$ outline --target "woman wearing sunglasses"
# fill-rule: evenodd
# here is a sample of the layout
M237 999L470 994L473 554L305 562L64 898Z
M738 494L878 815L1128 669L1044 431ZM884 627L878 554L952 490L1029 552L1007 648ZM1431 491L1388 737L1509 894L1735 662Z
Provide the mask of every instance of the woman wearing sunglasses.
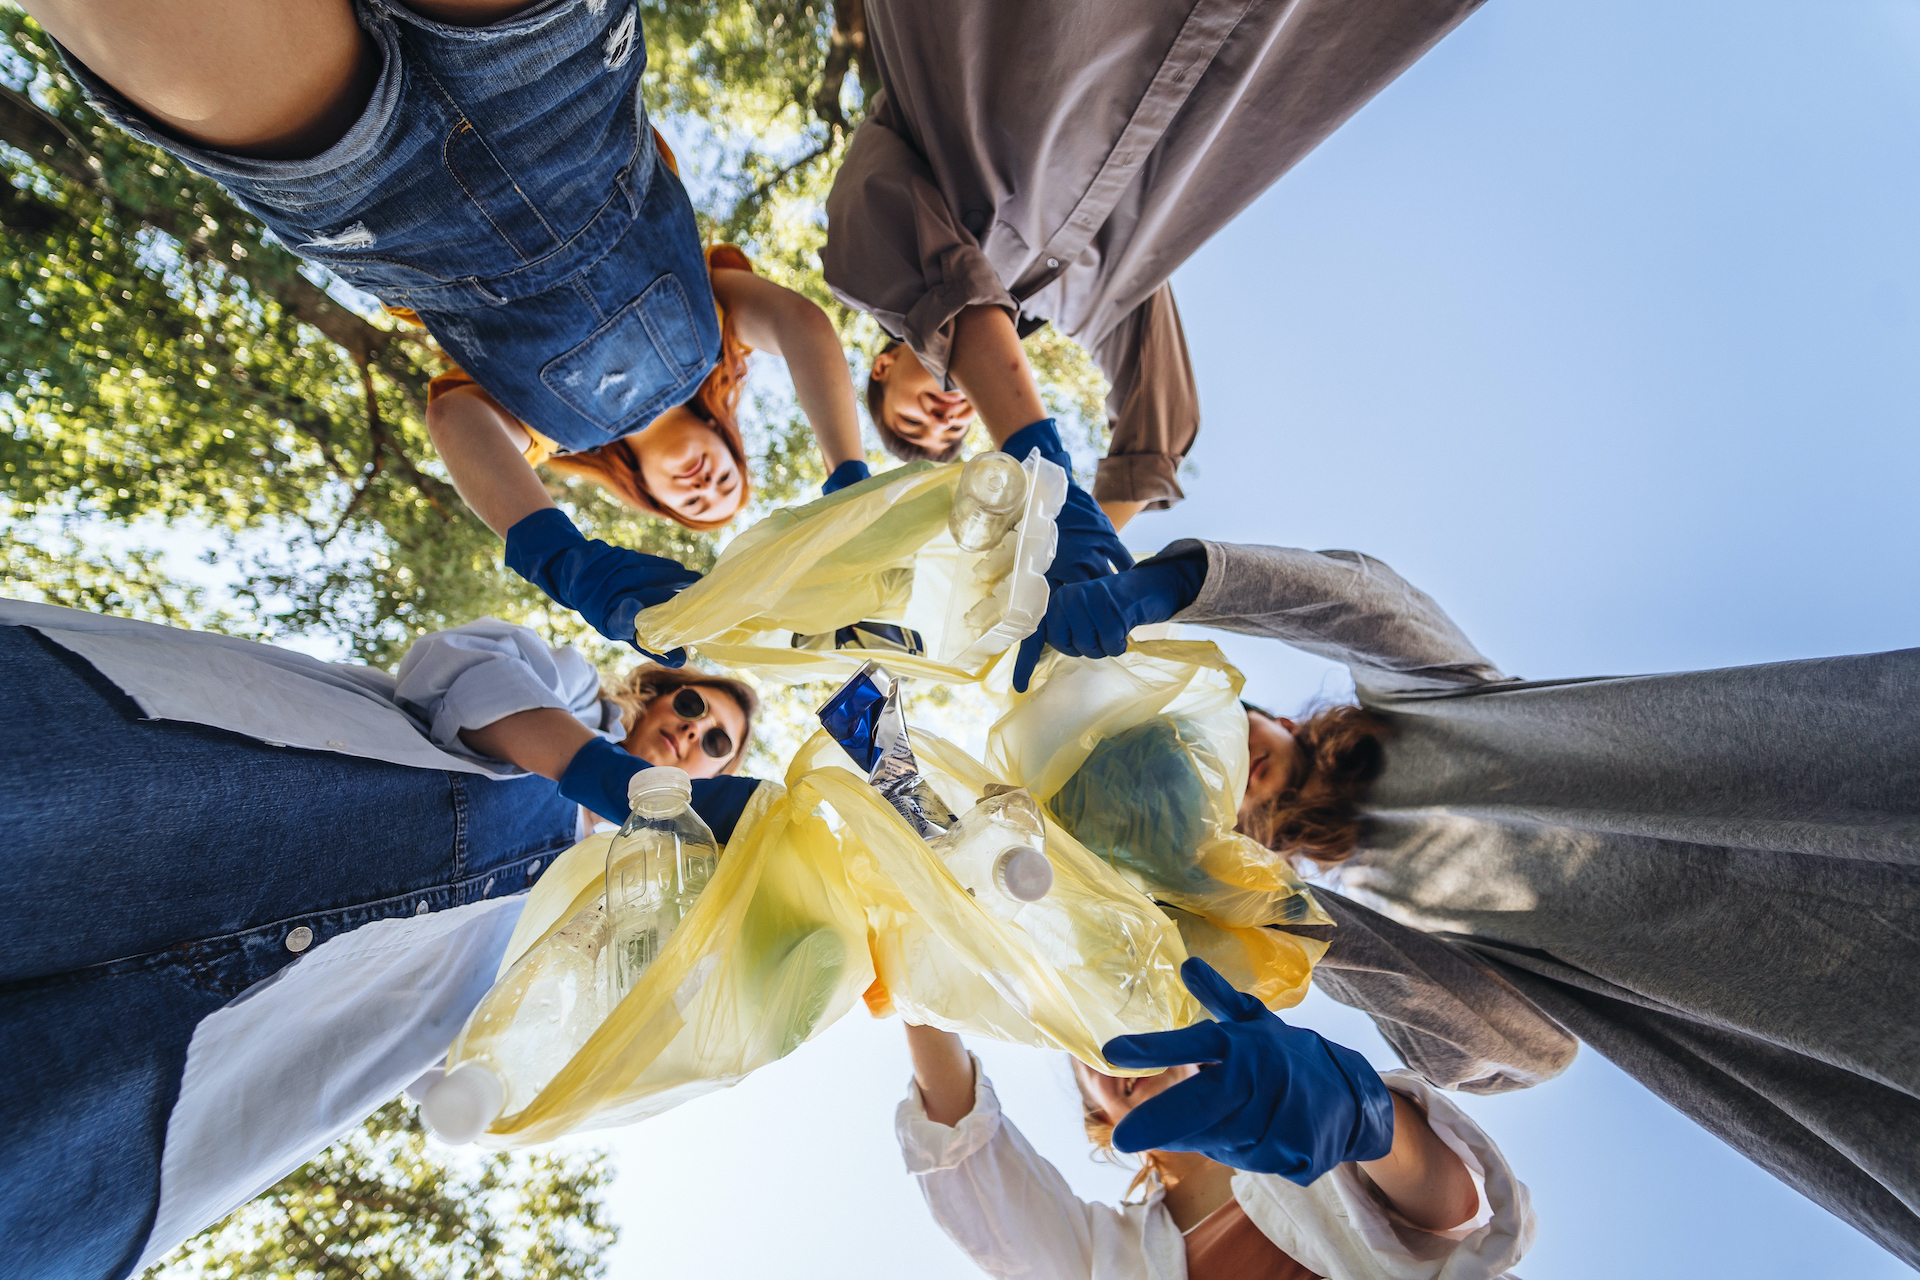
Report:
M397 667L397 699L423 724L436 747L483 762L500 762L559 782L561 794L596 818L620 823L627 817L626 788L632 775L649 766L673 766L695 779L695 803L716 830L730 828L758 781L734 776L747 752L759 700L742 681L645 662L605 686L595 668L572 647L552 648L532 629L486 619L417 640Z
M11 1274L115 1280L138 1272L354 1127L433 1064L491 984L529 887L581 834L581 807L612 820L626 817L625 782L640 769L671 763L693 775L694 806L724 842L758 783L736 776L757 707L751 689L720 678L644 665L607 689L583 655L494 619L422 638L395 673L218 635L0 598L0 812L7 814L11 893L0 896L0 1042L20 1058L0 1099L0 1252Z

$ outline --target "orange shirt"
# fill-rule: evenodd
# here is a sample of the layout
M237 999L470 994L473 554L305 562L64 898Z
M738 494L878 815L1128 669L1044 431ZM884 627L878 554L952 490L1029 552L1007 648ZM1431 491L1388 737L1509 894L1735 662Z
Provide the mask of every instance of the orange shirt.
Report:
M530 442L523 453L530 465L538 466L556 453L566 452L559 445L504 409L494 400L494 406L515 422L529 437ZM460 387L481 385L459 365L449 361L445 370L430 380L427 395L428 403ZM724 269L754 271L753 265L742 250L733 245L714 245L707 252L708 272ZM723 342L731 345L743 355L752 349L739 342L727 328L725 310L715 300L716 313L719 319ZM666 141L654 129L654 138L660 155L672 172L678 174L677 160ZM411 308L384 307L388 314L414 327L425 328ZM493 398L480 386L481 393Z

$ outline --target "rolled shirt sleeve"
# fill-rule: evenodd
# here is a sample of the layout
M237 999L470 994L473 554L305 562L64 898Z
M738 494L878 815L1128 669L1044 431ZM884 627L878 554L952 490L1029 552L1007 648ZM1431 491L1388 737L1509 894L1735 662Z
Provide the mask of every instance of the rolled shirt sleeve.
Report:
M976 1097L971 1111L952 1127L928 1120L917 1086L911 1082L896 1115L896 1130L908 1170L916 1176L935 1220L984 1272L993 1277L1021 1277L1025 1280L1092 1280L1096 1277L1172 1277L1184 1274L1184 1246L1154 1194L1147 1204L1118 1208L1080 1200L1054 1166L1042 1158L1004 1115L977 1058L973 1058Z
M1462 1158L1480 1195L1478 1212L1456 1229L1432 1233L1412 1226L1389 1208L1358 1164L1343 1164L1306 1188L1273 1175L1241 1173L1234 1180L1235 1196L1261 1231L1313 1273L1345 1280L1498 1280L1519 1263L1531 1246L1538 1228L1528 1193L1493 1140L1456 1105L1412 1072L1394 1071L1382 1076L1389 1088L1419 1105L1442 1142Z
M488 618L421 638L408 651L397 668L396 701L427 725L429 740L446 751L477 760L485 759L465 746L458 737L462 730L483 727L517 712L546 708L565 710L598 735L617 743L625 737L618 709L599 697L599 672L572 647L551 647L531 628ZM509 765L492 761L504 776L524 772Z
M926 162L903 135L887 125L890 114L884 92L876 99L874 113L858 127L828 197L829 236L821 257L824 278L835 296L850 306L871 313L884 330L904 341L942 386L951 390L948 368L955 317L969 305L995 305L1016 313L1015 303L973 235L959 223Z
M1185 497L1177 479L1178 468L1197 437L1200 417L1198 391L1170 283L1162 286L1097 344L1093 354L1111 384L1105 407L1112 435L1108 455L1098 465L1093 492L1097 501L1143 502L1148 510L1166 510Z
M1196 600L1171 620L1267 637L1350 667L1365 704L1370 696L1464 688L1507 679L1472 644L1441 607L1379 560L1348 550L1309 551L1300 549L1187 540L1171 543L1161 554L1174 556L1205 545L1208 575Z

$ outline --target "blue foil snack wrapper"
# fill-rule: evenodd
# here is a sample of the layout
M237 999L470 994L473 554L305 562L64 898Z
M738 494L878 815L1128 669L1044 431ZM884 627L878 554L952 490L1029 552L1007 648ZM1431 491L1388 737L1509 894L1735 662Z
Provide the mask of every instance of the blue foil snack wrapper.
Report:
M868 775L868 780L922 838L935 839L957 820L918 771L901 705L900 682L875 663L867 662L820 707L818 715L823 726Z

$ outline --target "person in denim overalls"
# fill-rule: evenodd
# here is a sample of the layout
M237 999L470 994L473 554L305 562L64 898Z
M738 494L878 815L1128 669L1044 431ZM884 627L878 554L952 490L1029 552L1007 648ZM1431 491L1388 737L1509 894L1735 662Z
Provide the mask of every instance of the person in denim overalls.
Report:
M473 383L432 399L427 425L463 498L507 543L507 564L617 642L632 642L634 615L696 579L677 563L584 539L550 499L532 464L549 456L586 455L603 465L583 468L635 505L701 530L723 526L743 507L751 485L732 412L746 349L783 353L831 474L827 491L867 478L851 381L833 324L811 301L755 275L736 250L709 263L685 190L638 94L646 53L633 0L293 0L271 5L205 0L155 7L136 0L34 0L29 9L55 39L95 107L119 126L221 184L292 249L426 327Z

